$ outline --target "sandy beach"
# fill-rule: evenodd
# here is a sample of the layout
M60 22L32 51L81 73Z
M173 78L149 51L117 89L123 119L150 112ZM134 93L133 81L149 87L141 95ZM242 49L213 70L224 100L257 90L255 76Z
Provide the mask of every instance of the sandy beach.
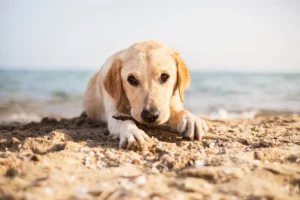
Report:
M90 120L84 114L79 117L60 120L45 118L39 123L35 122L24 124L10 124L0 126L0 199L233 199L300 199L300 117L296 115L287 117L259 117L252 119L218 120L206 120L210 127L209 134L200 142L193 142L187 141L172 133L160 131L147 130L148 135L153 136L153 142L142 149L128 150L118 149L118 140L109 137L105 124Z
M300 0L278 1L179 1L152 0L148 1L102 1L56 0L48 1L0 0L0 200L300 200L300 5ZM92 120L91 118L109 121L109 131L106 122ZM185 137L190 137L202 141L190 141ZM125 150L118 146L131 146ZM122 123L116 120L133 120ZM209 127L201 120L196 117L201 117ZM184 132L184 137L177 132Z

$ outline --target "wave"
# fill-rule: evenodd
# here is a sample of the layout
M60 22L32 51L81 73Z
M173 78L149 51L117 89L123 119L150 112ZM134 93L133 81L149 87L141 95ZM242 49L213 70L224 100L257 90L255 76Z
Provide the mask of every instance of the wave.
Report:
M296 112L283 110L264 110L266 109L258 110L254 110L234 111L229 111L225 109L219 109L218 111L210 112L207 116L208 118L213 119L252 119L256 117L260 117L279 116L285 116L300 115L300 112Z
M21 123L23 124L31 122L40 122L42 118L43 117L36 114L32 113L19 112L21 113L12 113L5 115L1 117L0 118L0 122L1 124L16 123Z
M246 118L253 118L257 115L258 111L257 110L241 111L229 111L225 109L220 109L216 112L210 112L212 113L208 114L208 118L213 119L229 119Z
M190 87L186 94L185 107L196 115L216 119L251 118L259 116L282 115L289 115L294 112L300 113L300 74L250 74L228 73L191 72L192 76L192 82ZM2 118L8 121L37 121L43 116L73 117L82 111L82 103L84 92L90 78L94 72L90 71L20 71L7 70L0 73L0 124Z
M47 109L47 112L38 112L34 113L31 111L27 111L4 113L0 114L0 124L16 123L20 123L39 122L41 121L43 117L49 117L57 119L66 118L71 118L79 116L82 111L81 109L77 109L70 113L70 108L68 108L69 112L65 112L67 111L60 108L61 112L55 111L57 112L52 112ZM212 119L220 119L224 120L237 119L252 119L257 117L278 116L291 116L295 114L300 116L300 113L290 112L286 111L268 110L258 110L236 111L229 111L225 109L219 109L219 110L207 114L201 115L207 118Z

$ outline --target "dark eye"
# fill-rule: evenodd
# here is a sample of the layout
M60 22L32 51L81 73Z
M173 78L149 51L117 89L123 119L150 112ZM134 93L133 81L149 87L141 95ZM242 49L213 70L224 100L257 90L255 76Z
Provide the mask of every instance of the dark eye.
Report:
M164 83L168 80L169 76L168 74L163 73L160 78L160 82L163 83Z
M139 84L138 80L133 76L129 76L127 80L128 80L128 81L131 85L136 86Z

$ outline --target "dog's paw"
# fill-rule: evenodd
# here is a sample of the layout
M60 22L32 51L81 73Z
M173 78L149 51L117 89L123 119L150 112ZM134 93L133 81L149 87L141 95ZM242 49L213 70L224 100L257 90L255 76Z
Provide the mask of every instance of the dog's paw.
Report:
M136 127L136 128L127 129L120 134L120 139L119 148L131 149L138 146L140 147L144 145L146 143L151 141L151 138L142 130Z
M200 141L204 135L205 135L208 130L208 127L205 121L202 119L188 112L185 112L182 116L180 121L177 127L177 130L185 137L191 140L191 141L196 140Z

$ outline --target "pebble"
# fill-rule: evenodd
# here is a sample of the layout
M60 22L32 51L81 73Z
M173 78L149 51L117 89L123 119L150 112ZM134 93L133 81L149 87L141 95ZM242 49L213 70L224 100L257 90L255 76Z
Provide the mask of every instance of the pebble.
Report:
M225 169L224 172L226 175L229 175L233 173L231 169Z
M96 167L96 165L92 164L91 161L91 157L90 156L86 156L85 161L85 166L90 167L88 168L95 169Z
M155 167L153 167L152 166L151 171L156 174L161 172Z
M284 156L280 156L279 159L283 161L285 158Z
M240 199L236 196L232 196L231 195L230 200L237 200Z
M104 154L100 153L97 154L99 160L100 159L101 159L105 157Z
M130 190L132 186L131 185L127 179L121 178L119 181L119 182L121 186L122 187L127 190Z
M52 195L53 194L53 190L49 187L45 187L47 188L44 188L44 193L47 195Z
M94 151L90 151L89 154L91 157L95 156L95 152Z
M255 160L252 161L252 164L257 167L258 166L260 165L260 160L255 159Z
M147 161L151 161L155 159L155 156L148 156L145 158Z
M258 126L255 126L251 128L252 131L259 132L260 130Z
M106 151L106 156L111 159L113 159L117 156L115 154L109 151L107 153Z
M150 196L149 195L148 193L144 191L140 191L139 196L144 199Z
M216 141L211 142L209 144L209 148L214 148L216 143Z
M97 168L101 169L102 167L103 169L103 165L99 160L96 164Z
M201 167L205 166L206 162L205 160L195 160L194 163L195 167Z
M134 184L140 185L144 185L147 181L145 176L140 176L136 178L135 178L134 182L136 183Z
M288 185L284 185L286 186L282 187L283 192L284 191L288 191L290 188L290 186Z
M265 128L270 128L271 126L271 125L267 123L267 124L264 125Z
M86 147L81 148L81 150L79 151L83 152L87 152L91 149L90 148L85 146Z
M78 189L77 189L76 193L76 197L82 199L86 198L88 191L88 189L86 188L80 188Z
M100 190L105 191L110 191L112 186L108 183L106 182L100 182L99 185Z
M76 180L76 177L74 176L69 176L71 177L67 180L70 182L72 182Z
M137 159L133 159L135 160L132 160L132 164L139 165L141 164L141 161Z

